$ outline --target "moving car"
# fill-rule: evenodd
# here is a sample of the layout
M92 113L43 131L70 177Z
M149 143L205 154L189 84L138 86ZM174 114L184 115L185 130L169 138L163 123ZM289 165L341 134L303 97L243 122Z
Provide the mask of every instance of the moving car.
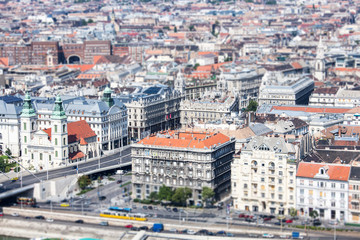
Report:
M140 228L136 227L132 227L131 230L134 231L140 231Z
M187 234L194 235L197 233L193 230L189 230L188 229Z
M264 233L263 236L263 238L274 238L274 235L266 233Z
M126 225L125 224L125 228L130 228L130 229L134 226L130 224Z
M101 224L99 225L104 226L108 226L109 225L107 221L103 221L99 223Z
M63 207L69 207L70 206L69 203L61 203L60 206Z
M53 222L55 221L51 218L47 218L46 221L49 222Z
M35 219L45 220L44 219L46 218L44 216L38 215L40 216L36 216Z
M80 220L76 220L75 223L83 224L85 222L83 220L79 219Z
M293 223L293 220L289 219L285 221L287 222L285 223Z
M20 215L17 213L12 213L11 216L18 217Z
M226 236L226 232L222 230L220 231L219 231L215 234L217 235L221 235Z
M146 231L150 229L146 226L142 226L141 225L140 230L145 230Z

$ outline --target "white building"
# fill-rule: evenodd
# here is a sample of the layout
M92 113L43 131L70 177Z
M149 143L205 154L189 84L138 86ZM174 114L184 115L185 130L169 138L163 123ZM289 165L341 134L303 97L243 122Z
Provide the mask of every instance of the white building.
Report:
M360 107L356 107L348 111L344 114L344 125L360 125Z
M232 196L234 200L234 209L256 212L264 212L274 214L289 214L289 210L296 206L295 186L296 166L296 151L295 146L287 142L282 138L258 136L252 139L241 151L240 155L235 155L232 165L231 179L232 183Z
M350 173L350 165L329 164L315 163L309 163L301 162L298 167L296 178L296 193L297 203L296 207L299 212L300 216L306 216L308 217L311 211L317 211L321 220L348 220L348 192L349 186L348 182Z

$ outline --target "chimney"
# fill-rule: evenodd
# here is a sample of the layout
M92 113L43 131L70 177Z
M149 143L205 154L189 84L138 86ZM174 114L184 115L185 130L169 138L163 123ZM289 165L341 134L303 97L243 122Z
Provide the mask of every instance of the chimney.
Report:
M341 126L338 126L338 136L341 137Z

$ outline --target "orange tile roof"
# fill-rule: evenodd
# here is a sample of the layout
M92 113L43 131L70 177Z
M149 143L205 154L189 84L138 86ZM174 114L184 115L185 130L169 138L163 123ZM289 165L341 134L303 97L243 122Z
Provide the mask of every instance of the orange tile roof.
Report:
M60 67L65 66L70 67L68 68L78 69L82 72L90 70L96 65L94 64L68 64L66 65L60 65Z
M360 107L353 107L355 108L351 109L345 113L353 114L354 113L360 113Z
M4 66L9 66L9 58L7 58L3 57L5 58L0 58L0 64Z
M95 132L92 130L88 123L84 120L79 120L81 121L72 122L67 124L68 132L68 142L69 144L80 140L83 139L86 143L85 139L96 136ZM43 130L49 137L51 141L51 128L43 129Z
M297 62L293 62L291 63L292 67L294 67L296 69L302 69L303 68L301 64Z
M334 164L309 163L301 162L298 167L297 174L296 176L299 177L310 178L314 178L317 173L319 173L320 168L323 167L328 168L327 174L329 175L330 179L330 180L347 181L348 181L351 167L350 166L346 166Z
M312 112L315 113L344 113L348 111L350 109L346 108L335 108L317 107L313 107L305 106L307 107L301 106L274 106L271 108L275 110L294 111Z
M208 65L198 66L196 69L196 71L211 71L213 67L214 70L216 70L220 68L220 66L227 64L232 62L224 62L222 63L212 64Z
M160 135L152 136L142 139L138 144L169 147L185 148L209 149L216 145L226 143L231 139L229 137L221 133L211 133L189 132L171 131L169 132L163 132L163 136ZM164 136L168 135L169 137Z
M69 153L69 156L71 160L80 159L78 158L83 158L85 156L83 152L79 151L71 153Z
M207 51L205 52L198 52L198 56L199 55L213 54L217 56L219 55L219 52L215 52Z

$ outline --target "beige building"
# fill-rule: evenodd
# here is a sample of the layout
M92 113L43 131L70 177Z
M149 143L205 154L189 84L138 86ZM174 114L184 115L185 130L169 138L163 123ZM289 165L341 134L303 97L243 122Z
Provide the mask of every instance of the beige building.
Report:
M289 209L296 206L296 194L295 190L296 182L296 151L295 146L287 142L282 138L258 136L254 138L244 147L239 155L235 155L232 165L232 174L231 178L232 184L232 196L234 200L234 208L236 209L254 212L261 212L273 214L288 214Z
M158 192L160 187L164 184L170 188L187 187L192 190L192 196L189 200L190 205L202 203L201 194L203 187L209 187L213 189L215 193L215 198L219 199L230 192L231 164L235 147L235 139L226 136L220 133L196 132L172 131L167 131L143 139L137 143L132 145L132 170L133 198L144 199L148 198L151 192Z

